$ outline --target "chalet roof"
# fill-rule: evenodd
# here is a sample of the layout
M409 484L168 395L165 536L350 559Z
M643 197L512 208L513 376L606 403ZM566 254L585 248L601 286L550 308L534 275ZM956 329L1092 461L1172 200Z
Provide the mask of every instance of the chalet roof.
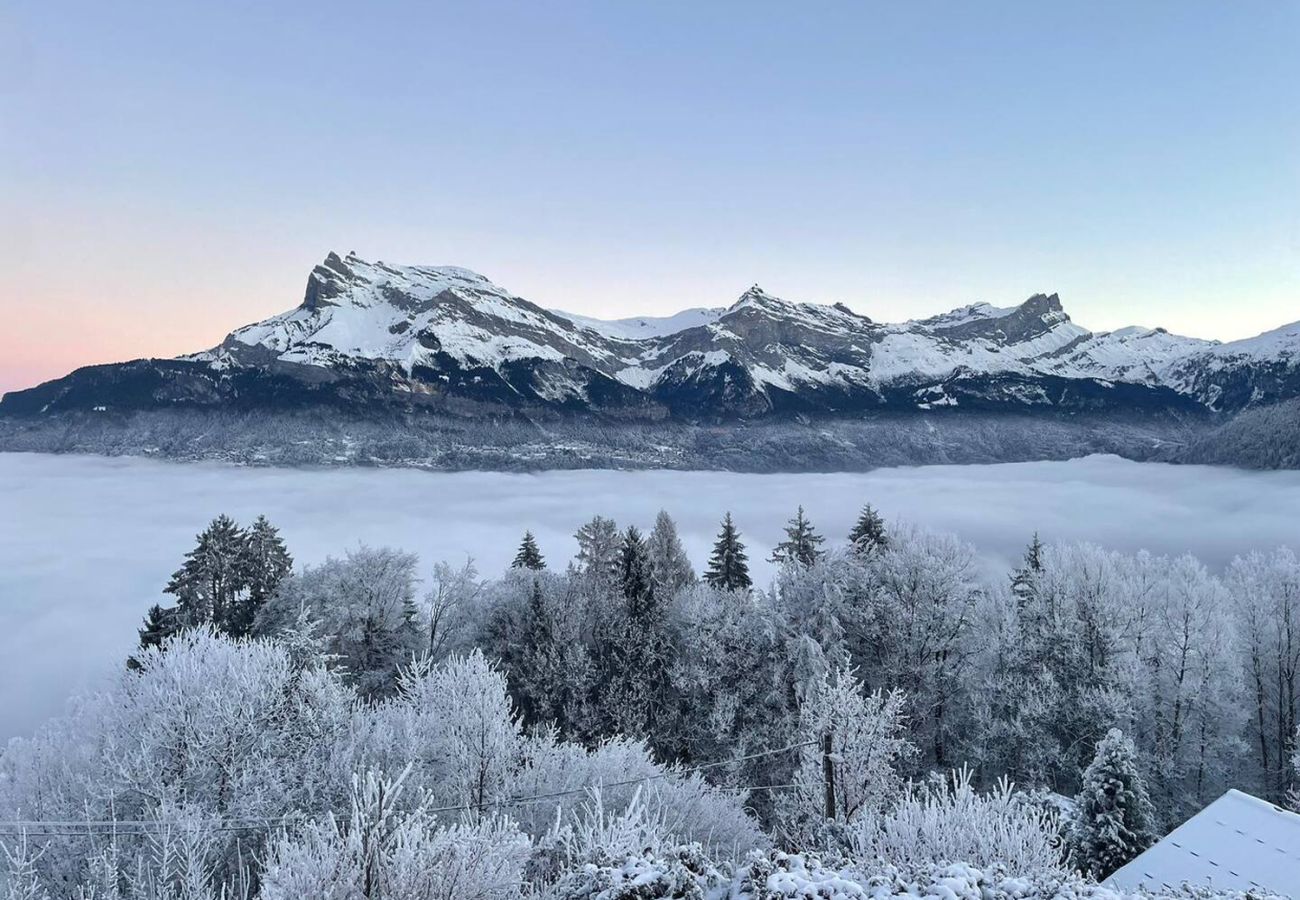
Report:
M1300 898L1300 815L1236 790L1230 790L1111 876L1107 882L1124 889L1178 887L1184 883L1226 889L1260 889Z

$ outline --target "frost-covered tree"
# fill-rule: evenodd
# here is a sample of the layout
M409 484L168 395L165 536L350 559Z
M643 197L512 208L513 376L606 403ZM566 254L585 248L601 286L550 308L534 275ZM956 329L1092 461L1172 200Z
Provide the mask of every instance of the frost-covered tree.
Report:
M671 731L677 754L685 764L706 763L759 752L791 743L795 711L788 689L789 656L781 614L765 596L718 589L702 583L678 595L673 610L680 650L673 655L670 675L675 694L672 721L662 726ZM787 753L751 758L732 766L711 768L710 777L738 786L790 783L795 756ZM748 803L765 820L770 819L773 791L754 792Z
M967 676L973 663L975 608L982 594L973 548L951 537L913 528L896 529L888 546L868 556L841 556L840 565L865 567L846 588L845 605L856 613L849 623L851 660L874 689L901 690L907 696L913 738L932 764L945 767L952 756L950 750L964 730L969 705Z
M462 811L474 818L486 817L508 795L512 777L518 766L523 729L510 698L504 676L479 650L465 657L454 656L436 665L422 659L403 671L397 695L376 708L367 741L374 749L367 754L384 772L400 772L408 766L410 785L428 795L433 805L464 807Z
M232 640L201 627L178 634L163 649L150 648L137 655L138 669L122 672L100 691L77 701L69 717L52 721L33 738L12 743L0 759L0 818L48 820L122 820L165 823L171 830L123 828L117 839L114 867L118 874L157 883L180 883L180 868L208 879L234 878L244 864L239 856L254 847L237 831L210 827L218 819L274 820L292 814L324 816L346 785L355 696L324 668L298 669L286 649L267 641ZM66 885L87 881L94 846L87 843L61 841L50 844L40 861L41 873ZM164 837L173 842L163 849L154 842Z
M672 597L698 580L678 534L675 523L666 511L660 510L647 541L647 550L651 576L657 593L663 597Z
M657 745L665 736L658 734L658 727L666 718L671 701L668 669L672 644L664 598L655 590L646 543L635 526L630 526L624 534L620 549L618 568L618 582L624 603L604 624L596 651L600 676L597 684L608 733L619 733L648 738Z
M785 526L786 539L777 544L770 558L772 562L784 564L792 563L804 566L811 566L818 559L824 538L817 533L800 505L795 516Z
M348 552L343 559L332 558L285 581L277 594L263 607L256 626L257 633L272 636L299 620L300 612L306 609L335 664L342 668L346 676L365 696L384 695L394 690L399 669L424 650L426 642L415 598L415 571L418 560L414 555L389 548L362 548Z
M1069 831L1069 844L1073 864L1089 875L1099 880L1104 879L1148 848L1158 837L1155 830L1155 813L1146 789L1135 747L1118 729L1112 729L1097 746L1095 756L1084 773L1082 787L1075 801L1075 809Z
M482 613L474 606L483 589L473 560L468 558L462 566L454 567L445 562L435 563L431 587L426 593L421 606L427 637L425 653L435 661L443 658L453 651L463 648L475 623L475 617Z
M726 590L748 590L752 584L748 568L748 558L729 511L725 516L705 574L705 580L714 587Z
M1256 552L1234 560L1225 576L1228 595L1233 599L1239 651L1250 711L1249 742L1253 750L1263 795L1280 804L1297 784L1290 760L1297 748L1295 743L1300 713L1300 562L1293 551L1283 548L1269 554Z
M882 548L888 546L888 538L883 519L871 505L867 503L862 510L848 536L850 543L857 552L868 552L877 548Z
M612 578L617 569L621 539L616 523L610 519L597 515L589 522L580 527L575 536L579 548L576 560L578 571L590 577L598 579Z
M841 669L824 677L803 705L795 733L806 742L799 750L794 783L778 804L783 831L796 846L812 846L830 819L826 805L826 765L829 760L835 818L829 823L852 824L864 816L878 813L901 798L903 787L901 767L916 750L907 738L904 720L904 697L898 692L867 694L860 680ZM824 751L827 738L831 748L828 756Z
M512 568L524 568L532 570L541 570L545 568L545 561L536 543L534 536L531 531L526 531L523 537L519 548L511 564Z
M541 579L534 579L530 590L522 644L515 669L515 695L523 718L526 723L567 723L567 715L577 686L573 680L581 673L568 670L566 663L568 656L558 634L559 624L551 602L547 601Z
M1037 532L1035 532L1025 552L1022 565L1011 574L1011 585L1013 593L1023 601L1030 601L1037 587L1037 578L1044 568L1043 555L1044 547Z

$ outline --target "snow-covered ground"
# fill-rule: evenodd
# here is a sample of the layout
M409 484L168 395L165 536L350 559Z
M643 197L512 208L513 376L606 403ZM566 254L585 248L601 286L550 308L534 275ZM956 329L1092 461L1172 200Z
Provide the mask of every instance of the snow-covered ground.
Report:
M357 544L390 545L418 552L427 571L439 558L458 562L472 554L483 572L494 575L509 563L523 529L532 529L551 565L562 566L577 548L571 534L596 512L647 529L662 506L675 517L695 566L702 568L722 514L730 509L743 534L760 585L772 574L766 558L784 522L801 502L821 532L840 539L863 502L871 501L889 519L905 518L936 530L951 531L977 546L998 578L1037 529L1045 540L1091 540L1116 549L1195 554L1217 570L1236 554L1287 544L1300 549L1300 472L1259 472L1135 463L1108 456L1061 462L885 469L863 474L748 475L735 473L581 471L536 474L432 473L409 470L284 470L92 457L0 454L0 737L27 732L57 710L75 686L120 663L134 643L136 626L201 528L222 511L246 522L262 512L280 527L298 563L312 563Z

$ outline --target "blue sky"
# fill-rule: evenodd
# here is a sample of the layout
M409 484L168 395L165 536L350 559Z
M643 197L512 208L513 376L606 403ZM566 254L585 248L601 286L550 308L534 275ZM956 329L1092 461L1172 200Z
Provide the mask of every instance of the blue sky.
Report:
M209 347L235 326L295 305L310 267L330 249L398 262L467 265L540 304L608 317L728 303L753 282L790 299L844 302L876 319L899 320L982 300L1006 306L1039 291L1058 291L1074 319L1095 330L1142 323L1207 337L1240 338L1300 317L1300 2L859 3L103 3L10 1L0 14L0 391L57 375L78 364Z

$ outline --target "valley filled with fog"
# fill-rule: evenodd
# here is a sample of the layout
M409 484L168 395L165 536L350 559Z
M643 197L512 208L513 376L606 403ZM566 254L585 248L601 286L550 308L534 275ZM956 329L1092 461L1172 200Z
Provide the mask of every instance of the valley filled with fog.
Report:
M756 475L716 472L431 473L408 470L293 470L78 456L0 453L0 492L11 502L0 524L0 738L29 733L40 721L61 711L68 694L119 666L137 642L136 629L199 531L221 512L245 522L262 513L279 527L299 566L364 545L393 547L417 553L426 576L438 560L460 565L471 556L482 574L492 578L508 566L523 532L530 529L553 568L560 568L577 550L574 532L595 513L648 530L660 507L672 513L694 567L702 570L723 514L730 510L749 549L755 586L766 586L776 569L767 559L784 523L801 503L820 531L833 541L843 540L864 502L873 504L887 518L953 534L975 546L992 579L1013 568L1035 530L1047 541L1092 541L1114 550L1195 555L1216 572L1239 553L1300 545L1300 472L1264 472L1132 462L1113 457L1003 465L894 468L859 474Z

